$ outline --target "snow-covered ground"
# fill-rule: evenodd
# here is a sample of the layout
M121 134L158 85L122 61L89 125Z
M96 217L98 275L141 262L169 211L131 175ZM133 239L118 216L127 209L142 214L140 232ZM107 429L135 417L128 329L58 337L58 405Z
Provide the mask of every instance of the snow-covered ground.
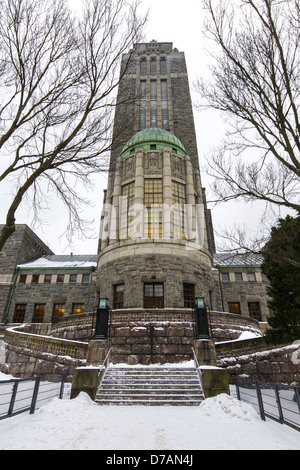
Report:
M232 396L222 394L217 397L204 400L199 407L167 406L163 407L151 406L98 406L83 392L75 399L71 400L67 398L62 400L55 398L44 405L32 415L26 413L0 421L0 450L151 450L179 450L300 450L300 433L288 426L279 424L269 419L262 421L252 405L239 401ZM0 380L6 380L7 376L0 374Z

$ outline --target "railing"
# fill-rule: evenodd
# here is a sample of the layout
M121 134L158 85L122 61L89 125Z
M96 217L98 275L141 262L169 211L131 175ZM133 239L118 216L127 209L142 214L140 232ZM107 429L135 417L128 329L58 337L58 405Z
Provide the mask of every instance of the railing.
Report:
M112 348L110 348L100 368L99 367L99 371L98 375L100 375L100 381L99 386L100 386L102 382L107 369L109 365L110 356L112 351Z
M45 402L55 397L62 398L64 394L65 376L62 376L62 380L58 383L44 382L40 382L40 377L36 377L23 379L13 379L0 381L0 420L28 411L32 414Z
M252 404L258 411L262 420L266 420L266 417L279 421L282 424L286 424L300 431L300 386L296 386L294 387L276 383L266 383L258 381L252 383L242 382L237 378L235 379L236 393L238 399Z
M204 395L204 389L202 379L202 375L201 371L196 355L194 348L192 348L193 356L194 356L194 360L198 376L201 387L201 388Z

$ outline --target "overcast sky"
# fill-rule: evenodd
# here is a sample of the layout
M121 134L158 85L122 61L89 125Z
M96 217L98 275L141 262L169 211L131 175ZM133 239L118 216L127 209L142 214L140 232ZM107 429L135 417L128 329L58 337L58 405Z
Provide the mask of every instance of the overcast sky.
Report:
M193 103L196 104L198 98L193 89L193 84L197 76L204 74L208 63L202 31L202 25L204 16L200 0L143 0L143 7L146 11L150 8L148 24L145 30L145 41L157 40L159 42L173 42L173 46L185 53L190 81L190 85ZM25 223L33 228L36 234L57 254L67 254L71 252L79 254L97 253L97 241L102 203L103 191L106 187L106 175L96 175L94 179L95 186L93 191L86 196L93 201L93 207L83 209L84 216L90 220L94 219L93 228L94 238L82 240L75 236L73 242L73 246L69 246L64 236L59 240L66 226L67 212L54 198L51 203L52 211L43 213L43 226L31 226L32 214L28 213L28 208L23 205L17 212L17 224ZM205 158L209 158L209 150L221 140L224 129L221 118L211 111L200 112L195 109L194 114L196 129L200 167L204 168ZM217 207L208 206L212 209L214 228L218 232L223 228L232 226L236 223L252 226L257 224L260 213L256 207L241 202L239 203L223 204ZM0 224L5 222L5 207L8 202L9 188L1 188L1 204L3 209L0 214ZM203 171L202 174L202 182L208 193L208 201L210 198L210 181Z

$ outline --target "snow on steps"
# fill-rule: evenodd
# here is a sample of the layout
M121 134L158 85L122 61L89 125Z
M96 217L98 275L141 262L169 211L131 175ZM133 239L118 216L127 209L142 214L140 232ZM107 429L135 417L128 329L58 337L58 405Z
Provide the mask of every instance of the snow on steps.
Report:
M196 406L200 404L204 397L196 369L191 367L187 368L177 367L154 367L148 366L144 368L140 367L114 367L108 368L98 391L95 401L97 404L122 405L181 405L185 406L190 405Z

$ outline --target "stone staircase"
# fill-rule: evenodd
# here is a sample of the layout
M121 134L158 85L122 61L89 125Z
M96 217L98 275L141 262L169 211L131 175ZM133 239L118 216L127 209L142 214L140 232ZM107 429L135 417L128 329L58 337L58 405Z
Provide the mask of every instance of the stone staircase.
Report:
M172 367L153 367L149 366L143 367L120 367L112 366L107 369L104 377L96 395L95 402L100 405L154 405L158 406L165 405L181 405L185 406L189 405L198 406L204 398L196 368Z

